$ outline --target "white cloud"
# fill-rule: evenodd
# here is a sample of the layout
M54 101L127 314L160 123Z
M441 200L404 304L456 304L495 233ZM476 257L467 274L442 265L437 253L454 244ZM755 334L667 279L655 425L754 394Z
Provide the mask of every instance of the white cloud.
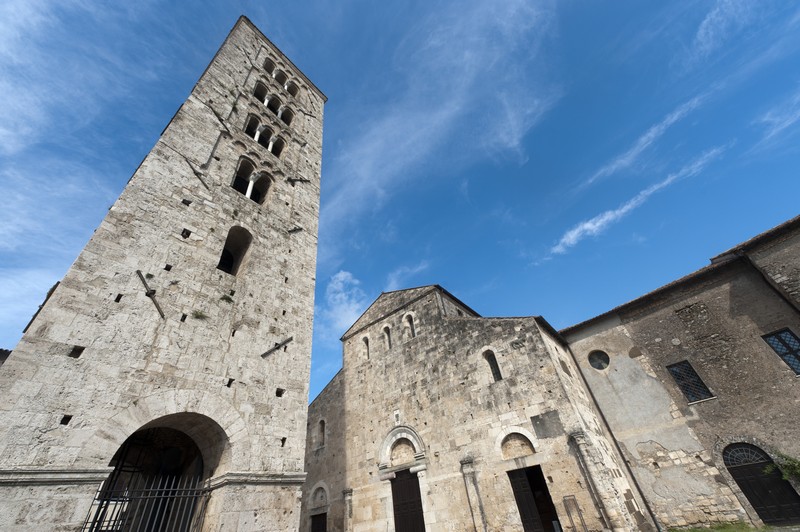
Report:
M728 147L717 147L703 153L690 163L661 181L650 186L641 191L635 196L615 209L606 211L590 219L581 222L563 234L558 243L549 250L551 255L563 254L589 236L595 236L601 233L635 209L645 203L650 196L681 179L699 174L706 166L721 155Z
M754 122L758 124L763 125L765 129L762 138L756 146L761 147L776 140L776 137L780 136L800 121L800 89L796 89L790 96L771 108Z
M597 180L607 177L632 166L638 159L643 152L665 134L670 127L690 113L696 110L704 101L707 95L700 95L680 105L658 123L652 126L643 134L637 140L627 151L619 155L594 173L582 186L583 187L593 184Z
M331 339L339 337L357 320L366 308L368 303L366 295L360 286L360 281L347 271L340 271L331 277L325 291L324 301L317 313L317 321L315 325L322 339Z
M429 265L428 261L422 259L418 264L411 266L401 266L390 272L387 277L386 287L385 291L391 291L403 288L408 288L407 283L409 278L428 269Z
M753 22L758 8L757 3L749 0L718 0L699 26L695 35L689 58L690 63L696 62L705 59L731 39L734 34Z
M396 70L404 78L395 84L395 98L363 117L353 136L342 140L325 176L333 193L322 205L321 226L326 233L321 241L320 260L323 264L334 255L344 229L369 211L378 208L390 193L423 176L422 167L447 159L453 163L506 152L520 156L521 139L557 99L557 91L541 82L544 60L539 51L541 41L548 35L553 15L548 9L528 0L513 0L497 4L471 0L435 10L411 29L395 53ZM453 153L445 153L445 140Z

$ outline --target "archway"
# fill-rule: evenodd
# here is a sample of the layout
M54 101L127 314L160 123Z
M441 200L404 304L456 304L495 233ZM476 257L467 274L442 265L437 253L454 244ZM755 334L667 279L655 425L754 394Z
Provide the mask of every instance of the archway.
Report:
M745 443L734 443L723 449L723 462L737 484L764 523L769 525L796 524L800 523L800 497L788 481L783 479L780 471L769 456L761 448Z

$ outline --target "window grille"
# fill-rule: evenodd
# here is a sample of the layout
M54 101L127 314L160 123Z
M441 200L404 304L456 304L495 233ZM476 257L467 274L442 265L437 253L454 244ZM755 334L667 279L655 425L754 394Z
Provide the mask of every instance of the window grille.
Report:
M796 375L800 375L800 339L788 329L784 329L764 336L763 337L768 344L785 363L794 371Z
M714 397L714 396L702 380L688 361L682 361L666 367L667 369L686 398L689 403L695 402Z
M768 463L772 461L770 457L762 450L755 446L743 443L738 443L730 445L723 450L723 460L726 467L733 467L753 464Z

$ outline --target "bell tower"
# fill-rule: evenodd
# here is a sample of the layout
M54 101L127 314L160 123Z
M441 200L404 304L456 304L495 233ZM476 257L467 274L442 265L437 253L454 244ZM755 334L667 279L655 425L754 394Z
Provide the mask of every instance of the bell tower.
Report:
M324 94L246 18L242 16L67 274L52 290L0 372L4 400L0 412L0 525L3 530L118 530L297 530L303 473L317 244Z

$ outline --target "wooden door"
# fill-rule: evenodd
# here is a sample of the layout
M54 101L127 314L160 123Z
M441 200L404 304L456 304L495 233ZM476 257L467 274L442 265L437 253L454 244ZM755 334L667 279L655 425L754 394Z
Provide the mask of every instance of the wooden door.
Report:
M395 528L395 532L424 532L425 528L418 477L407 470L397 471L395 478L391 481Z
M311 516L311 532L327 532L327 514L325 513L315 515Z

